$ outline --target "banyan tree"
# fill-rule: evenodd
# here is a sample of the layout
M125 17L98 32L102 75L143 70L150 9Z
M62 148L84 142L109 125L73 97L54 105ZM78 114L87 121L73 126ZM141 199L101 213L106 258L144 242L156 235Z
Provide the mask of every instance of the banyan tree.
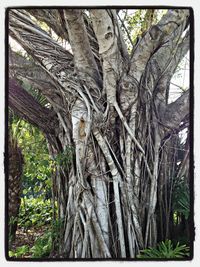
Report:
M158 241L172 238L177 230L173 222L173 199L176 182L183 181L188 187L190 182L189 173L189 104L190 88L184 89L176 99L170 101L170 89L171 81L179 65L188 53L190 45L190 35L191 9L166 9L159 18L157 9L143 9L146 19L136 39L131 37L130 31L134 32L134 23L128 26L119 9L70 9L66 7L57 9L46 8L22 9L14 8L7 10L8 32L11 40L19 44L25 53L18 53L8 46L9 64L8 91L9 107L17 114L42 130L46 138L52 159L61 154L68 155L67 163L63 165L57 164L52 171L53 199L58 205L58 218L62 223L56 255L63 258L134 258L142 248L155 246ZM42 106L26 89L28 85L38 91L46 98L48 105ZM186 141L181 143L180 134L185 128ZM187 221L188 226L191 217Z

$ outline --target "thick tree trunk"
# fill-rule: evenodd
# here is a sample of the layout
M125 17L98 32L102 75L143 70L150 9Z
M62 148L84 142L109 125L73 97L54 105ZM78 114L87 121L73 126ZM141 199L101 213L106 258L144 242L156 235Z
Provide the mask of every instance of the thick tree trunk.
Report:
M167 105L166 98L169 88L169 82L177 66L188 49L189 35L182 36L189 14L187 10L170 10L161 20L158 24L151 27L134 49L132 59L128 54L117 19L115 10L89 10L93 29L91 33L91 22L86 25L86 18L81 10L63 10L62 15L62 22L67 31L66 35L55 25L56 32L69 41L72 47L73 55L60 46L45 32L36 27L31 20L27 11L12 10L9 17L10 23L10 33L33 58L37 65L50 81L48 87L33 73L28 73L25 78L42 92L49 100L57 116L56 124L46 125L42 123L43 116L36 121L27 110L17 107L16 111L24 113L27 119L35 120L36 124L43 125L43 130L46 134L49 144L49 148L53 157L70 149L70 163L64 166L56 166L56 174L53 182L55 197L58 203L59 219L63 222L62 235L59 252L60 256L68 258L119 258L135 257L140 249L149 246L155 246L157 238L157 224L156 211L158 180L161 179L160 166L168 160L164 155L161 159L160 152L162 141L173 129L177 129L188 113L188 93L183 94L175 103ZM98 44L99 52L94 52L91 34ZM15 76L21 79L26 74L15 67L16 71ZM41 20L40 12L30 12ZM22 107L22 102L12 101L14 105ZM52 125L56 125L56 131L51 131ZM15 98L11 90L8 97ZM45 22L50 25L50 20L46 17ZM100 62L97 57L102 59L102 66L99 67ZM41 114L45 114L46 110L41 110Z

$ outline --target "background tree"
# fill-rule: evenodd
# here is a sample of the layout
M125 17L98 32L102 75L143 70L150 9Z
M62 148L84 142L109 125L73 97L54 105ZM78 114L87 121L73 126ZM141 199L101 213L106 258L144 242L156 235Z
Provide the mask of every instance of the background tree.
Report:
M135 41L127 34L126 23L120 16L120 10L102 10L92 9L88 10L72 9L11 9L9 13L9 35L18 42L28 54L27 59L10 51L9 105L12 109L30 122L38 126L44 133L48 142L50 153L53 159L70 151L70 161L65 164L56 164L53 189L58 205L58 215L62 223L60 246L58 254L63 257L78 258L135 257L139 250L151 246L155 246L158 240L166 239L172 230L169 225L172 213L172 199L173 185L176 178L187 177L188 164L186 158L189 148L183 158L178 157L178 133L188 126L189 102L189 90L184 91L174 102L169 102L170 82L179 64L188 51L190 35L190 12L186 9L167 10L163 16L154 18L154 10L144 11L145 23ZM22 88L25 82L41 92L48 102L48 106L43 107ZM130 39L131 49L126 46L126 38ZM167 222L166 230L163 226L163 219Z
M22 183L21 178L23 167L23 158L21 150L18 145L17 141L11 129L10 128L9 135L8 144L9 148L8 155L8 166L9 170L8 183L8 205L9 233L8 231L10 241L15 239L16 230L17 230L18 215L20 206L20 202L21 184ZM12 119L10 116L10 121L11 123ZM10 124L9 127L11 127Z

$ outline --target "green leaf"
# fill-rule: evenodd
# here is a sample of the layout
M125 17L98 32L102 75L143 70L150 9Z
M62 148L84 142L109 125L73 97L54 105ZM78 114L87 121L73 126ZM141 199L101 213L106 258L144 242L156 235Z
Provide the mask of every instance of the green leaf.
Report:
M189 256L189 247L188 247L185 245L180 245L178 242L175 247L173 245L171 240L167 240L164 242L163 240L162 242L158 244L156 248L148 248L140 251L139 255L137 255L137 258L169 258L173 259L178 258L184 258L187 256Z

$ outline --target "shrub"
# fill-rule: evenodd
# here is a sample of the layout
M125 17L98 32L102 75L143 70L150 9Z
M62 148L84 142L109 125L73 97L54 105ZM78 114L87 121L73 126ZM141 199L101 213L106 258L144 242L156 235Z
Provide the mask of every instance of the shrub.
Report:
M45 200L41 198L27 198L25 197L22 202L21 206L20 207L18 223L19 226L22 227L28 228L32 226L40 226L51 223L52 217L53 212L51 203L50 199L46 200Z
M168 258L172 259L179 258L184 258L189 256L189 247L188 247L185 245L180 245L179 242L177 243L175 247L173 245L171 240L166 240L164 243L162 240L162 242L158 244L156 248L148 248L140 251L139 255L137 255L137 258L149 259L158 258Z
M42 237L38 237L35 242L34 246L30 249L31 254L32 252L32 257L35 258L41 258L48 257L51 251L52 245L52 233L51 231L47 231Z
M24 246L19 247L14 251L9 251L9 257L19 258L23 256L29 252L29 247L26 245L22 245Z

